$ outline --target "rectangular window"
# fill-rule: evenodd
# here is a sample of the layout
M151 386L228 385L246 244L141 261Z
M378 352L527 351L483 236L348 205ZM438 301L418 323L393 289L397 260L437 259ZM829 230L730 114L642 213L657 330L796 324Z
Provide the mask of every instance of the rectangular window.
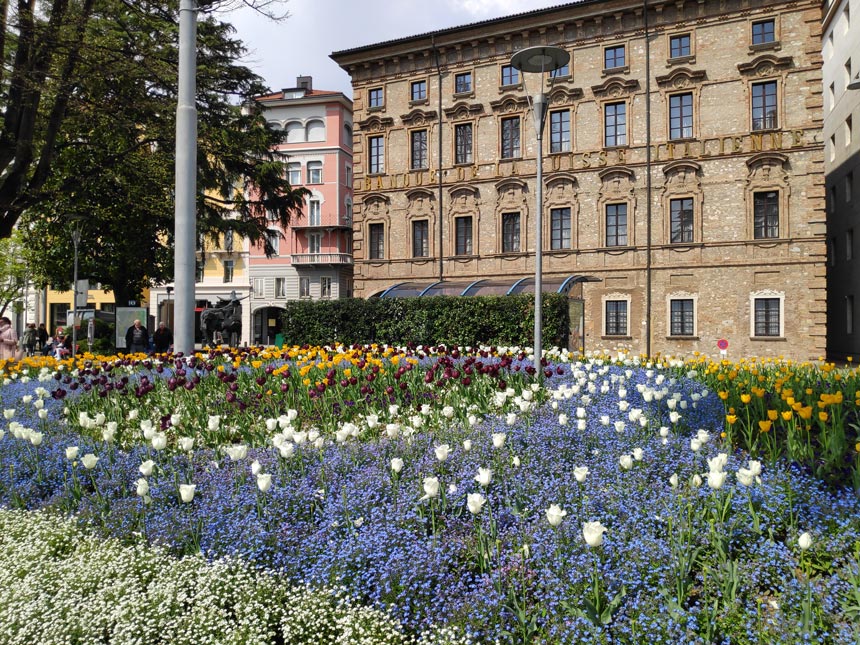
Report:
M224 250L229 253L232 253L234 248L234 237L233 232L230 228L224 234L223 240L224 246Z
M754 192L754 239L767 239L779 237L779 193L776 191Z
M415 130L410 133L410 168L413 170L428 168L428 134L427 130Z
M606 204L606 246L625 246L628 244L627 239L627 204Z
M368 138L369 156L369 163L368 170L369 174L380 174L384 172L384 138L381 136L373 136Z
M504 159L520 157L520 117L508 117L501 120L501 157Z
M752 126L753 130L757 130L774 129L778 127L777 94L777 85L776 81L769 81L765 82L752 84Z
M373 88L368 91L368 104L369 108L379 108L383 107L384 103L384 97L382 88Z
M767 20L757 21L752 24L752 45L758 45L776 42L775 41L775 22L772 18Z
M286 279L282 277L277 277L279 278L275 278L275 297L282 298L286 297Z
M369 259L384 259L384 224L380 223L373 223L369 225Z
M605 327L605 334L608 336L628 336L628 302L625 300L606 300Z
M429 222L425 220L412 221L412 237L413 257L429 257Z
M308 184L318 184L322 183L322 162L316 161L311 161L307 163Z
M550 72L550 78L566 78L570 76L570 69L569 64L566 63L559 68Z
M301 164L299 163L292 162L287 164L288 177L288 181L291 186L298 186L301 182Z
M275 256L279 255L280 251L280 241L281 237L279 231L271 229L267 231L268 241L271 247L273 255Z
M204 263L199 260L195 260L195 282L199 283L203 282L204 278Z
M410 95L411 101L423 101L427 99L427 83L424 79L420 81L416 81L411 83L411 93Z
M223 263L223 283L229 283L233 281L234 271L234 260L225 260Z
M472 240L472 216L455 217L456 241L456 245L455 254L459 256L464 255L471 255L473 251Z
M253 280L253 295L256 297L264 297L265 279L261 277L255 277Z
M619 102L605 104L604 125L604 145L608 147L627 145L626 128L626 102Z
M684 93L670 96L669 100L670 106L670 139L681 139L693 137L693 93Z
M625 45L609 47L604 49L604 69L611 69L623 67L626 65L625 52Z
M510 65L503 65L501 68L501 85L504 86L517 85L520 81L519 70Z
M757 337L780 337L780 298L756 298L754 302L754 335Z
M320 298L332 298L332 278L324 276L320 278Z
M567 152L571 150L571 141L570 112L567 110L555 111L550 113L550 152L553 153Z
M554 208L550 210L551 228L551 249L555 250L572 249L571 234L571 209L567 207L564 208Z
M311 254L317 254L321 253L321 245L322 235L319 233L312 233L308 235L308 252Z
M299 277L299 297L304 298L310 297L310 279L307 277Z
M695 328L694 321L694 303L693 299L674 299L670 301L670 336L693 336Z
M502 253L514 253L520 251L520 213L503 213L502 218Z
M311 199L309 202L309 213L308 224L311 226L321 226L321 202L316 199Z
M693 228L693 198L670 199L670 235L671 243L691 243L694 241Z
M691 56L691 39L690 34L681 34L670 37L670 58L676 58Z
M473 155L472 151L473 145L473 129L471 123L465 123L455 125L455 163L460 164L464 164L471 163L473 159Z
M465 72L463 73L459 73L455 75L455 93L459 94L472 92L472 72Z

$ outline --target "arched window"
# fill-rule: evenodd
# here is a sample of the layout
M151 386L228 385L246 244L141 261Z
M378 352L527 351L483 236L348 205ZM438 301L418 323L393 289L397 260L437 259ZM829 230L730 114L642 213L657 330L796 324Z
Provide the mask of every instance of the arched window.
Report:
M287 137L286 143L300 143L305 141L305 133L304 128L300 122L291 122L286 125Z
M326 134L324 121L319 120L313 120L308 122L306 127L307 137L307 141L325 141Z

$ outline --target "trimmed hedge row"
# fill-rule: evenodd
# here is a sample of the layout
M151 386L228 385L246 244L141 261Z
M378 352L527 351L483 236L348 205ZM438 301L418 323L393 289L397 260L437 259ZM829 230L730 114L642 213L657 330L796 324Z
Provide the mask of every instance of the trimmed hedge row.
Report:
M532 346L534 338L534 296L528 294L512 296L479 296L475 297L441 296L415 298L367 299L342 299L326 301L290 301L283 316L283 333L287 344L323 345L338 341L345 344L364 343L412 344L434 345L439 344L473 346L480 344ZM543 347L566 347L570 327L568 297L560 294L543 294Z

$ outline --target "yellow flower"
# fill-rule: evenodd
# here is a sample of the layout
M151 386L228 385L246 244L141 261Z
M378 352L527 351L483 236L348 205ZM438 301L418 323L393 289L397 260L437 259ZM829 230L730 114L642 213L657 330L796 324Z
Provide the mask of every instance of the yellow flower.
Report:
M818 417L820 421L825 422L828 420L828 414L826 411L823 411L819 412Z
M737 416L736 415L728 414L730 415L726 415L726 421L729 425L733 425L737 420Z
M312 381L308 378L304 378L303 381L302 381L305 386L309 386L311 382Z
M746 404L750 403L751 399L751 395L747 394L741 394L740 398L743 403Z
M758 422L761 432L765 433L771 430L772 421L770 420L760 420Z
M262 365L263 364L262 361L256 360L252 360L251 363L252 367L256 369L260 368Z
M720 399L722 400L726 400L728 397L729 393L726 391L719 391L718 394Z
M811 419L812 413L812 406L803 406L796 410L798 414L803 420L807 420Z
M792 417L792 411L790 410L786 410L781 413L782 419L785 421L789 421Z
M770 410L770 408L767 412L768 419L772 421L775 421L778 417L778 411L776 410Z
M724 431L722 431L720 435L722 439L727 437L727 433Z

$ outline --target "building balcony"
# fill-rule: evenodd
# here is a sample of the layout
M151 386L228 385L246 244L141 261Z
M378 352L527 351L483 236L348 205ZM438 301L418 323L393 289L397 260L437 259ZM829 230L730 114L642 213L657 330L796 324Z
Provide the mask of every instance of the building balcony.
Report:
M324 223L312 224L305 222L296 222L290 224L290 228L297 231L322 230L351 230L352 228L351 224L331 223Z
M306 266L325 265L329 266L336 265L354 265L353 255L349 253L307 253L305 254L293 254L291 257L293 266Z

